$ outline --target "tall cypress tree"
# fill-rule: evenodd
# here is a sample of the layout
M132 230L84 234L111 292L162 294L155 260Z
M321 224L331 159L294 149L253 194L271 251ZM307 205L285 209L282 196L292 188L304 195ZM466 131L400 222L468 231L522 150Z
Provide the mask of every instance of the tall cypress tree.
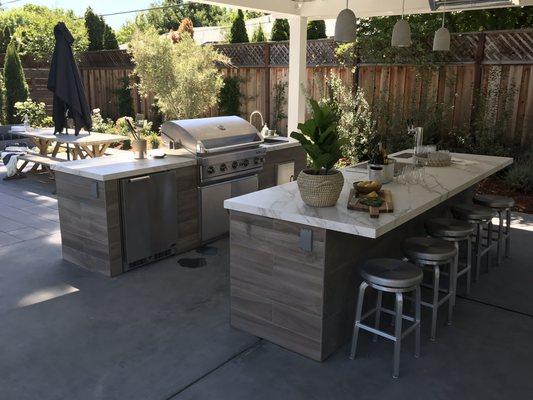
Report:
M27 85L21 61L18 53L16 41L11 39L6 51L4 66L4 74L6 94L5 99L6 104L5 106L7 123L12 124L23 122L15 116L15 103L18 102L26 101L29 95L28 85Z
M102 18L97 15L93 12L91 7L88 7L85 13L85 25L88 33L89 43L88 50L92 51L96 51L104 49L104 41L105 23Z
M259 25L254 31L252 38L252 42L265 42L267 41L266 36L263 29L261 25Z
M8 45L11 40L12 33L10 27L6 25L0 34L0 53L5 53Z
M119 48L118 40L117 39L114 31L113 30L109 25L105 24L103 39L103 49L108 50L114 50Z
M290 34L290 29L289 24L287 19L276 19L273 25L272 31L271 34L271 41L284 41L289 40Z
M249 42L248 36L244 19L244 15L241 9L239 9L236 17L233 21L231 28L230 35L230 43L245 43Z

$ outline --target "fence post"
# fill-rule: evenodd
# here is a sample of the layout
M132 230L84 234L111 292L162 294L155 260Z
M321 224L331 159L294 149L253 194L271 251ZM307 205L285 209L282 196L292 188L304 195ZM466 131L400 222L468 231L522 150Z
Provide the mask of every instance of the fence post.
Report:
M474 145L476 142L476 138L474 130L474 126L479 112L479 105L481 93L482 67L482 63L485 57L485 53L486 33L483 32L477 35L479 38L476 50L474 56L474 75L471 112L470 119L470 131Z
M270 43L263 44L264 48L264 61L265 81L264 79L265 85L265 91L264 89L265 97L265 120L269 127L271 126L270 97L271 97L270 90L270 61L271 47Z

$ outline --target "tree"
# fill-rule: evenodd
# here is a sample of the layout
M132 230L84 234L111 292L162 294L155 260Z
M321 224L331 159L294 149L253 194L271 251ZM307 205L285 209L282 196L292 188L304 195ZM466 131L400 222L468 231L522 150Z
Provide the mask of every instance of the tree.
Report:
M176 119L197 118L206 112L217 103L219 93L223 85L222 76L215 63L228 63L229 59L221 55L210 46L203 46L196 44L188 34L184 34L181 40L175 44L166 36L160 36L155 28L152 27L143 32L137 31L132 38L129 50L133 57L135 65L134 72L140 79L138 86L141 94L146 95L153 93L157 101L157 105L168 119Z
M261 25L258 25L258 26L254 31L252 38L252 42L266 42L267 40L266 36L263 29Z
M177 33L177 37L178 41L181 40L182 36L186 33L192 38L194 37L194 32L193 25L192 21L188 18L184 18L181 23L178 29Z
M12 33L10 27L6 25L2 31L0 33L0 53L5 53L12 36Z
M229 12L229 10L220 7L203 4L191 3L186 3L182 0L163 0L152 3L152 9L145 13L139 15L135 22L142 24L146 23L156 28L157 32L162 34L177 30L181 22L185 18L190 18L194 26L213 26L222 21Z
M85 26L87 30L89 41L88 51L98 51L104 49L104 37L106 25L102 18L94 13L91 7L88 7L85 13Z
M113 30L109 25L105 24L103 39L103 49L108 50L114 50L119 48L118 42L115 34Z
M249 40L242 10L239 9L236 17L233 21L230 32L230 43L245 43L249 42Z
M79 19L72 11L60 9L52 9L47 7L27 4L22 7L14 8L0 12L0 32L4 32L7 26L12 33L12 37L18 41L19 45L18 52L22 55L31 55L35 60L44 61L48 61L52 55L55 43L54 31L54 27L58 22L63 21L70 31L74 38L73 49L75 53L85 51L88 46L88 41L87 32L83 19Z
M29 95L29 92L21 62L17 49L17 44L15 39L12 39L7 47L4 66L4 74L6 94L6 104L5 106L7 123L12 124L22 122L16 115L15 103L26 101Z
M121 80L122 84L120 88L116 89L115 93L117 96L118 102L119 116L127 116L134 117L134 110L133 99L131 95L130 83L130 79L128 76L124 76Z
M325 21L323 20L315 20L309 22L307 28L307 39L310 40L320 39L325 38L327 37L326 32L326 28Z
M272 31L271 34L271 40L274 41L284 41L289 40L290 34L290 29L289 24L287 19L276 19L273 25Z

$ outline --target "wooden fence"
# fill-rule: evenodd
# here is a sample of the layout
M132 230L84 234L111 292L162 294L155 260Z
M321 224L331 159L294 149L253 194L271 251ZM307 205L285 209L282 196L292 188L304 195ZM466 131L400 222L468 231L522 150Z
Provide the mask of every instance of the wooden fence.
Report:
M467 126L471 123L472 111L480 105L475 101L480 98L492 105L485 110L495 115L489 117L500 118L506 105L511 117L511 125L506 135L528 146L533 140L533 29L511 31L500 31L452 35L452 48L445 61L426 66L407 64L383 65L363 55L357 67L357 83L363 89L369 103L384 102L389 104L390 111L409 116L424 109L428 103L445 105L446 115L444 122L452 129ZM274 84L288 80L288 43L281 43L225 45L216 46L219 51L231 58L233 67L221 67L223 74L238 75L241 79L241 114L246 117L254 110L260 110L269 122L273 121L274 98L273 94ZM123 51L83 52L79 64L91 108L100 108L105 116L118 118L118 110L116 90L122 86L122 78L129 75L133 66L127 53ZM323 77L331 73L338 74L346 84L352 85L354 78L352 71L355 66L341 67L335 57L336 44L331 40L309 41L307 53L308 64L307 85L310 94L316 98L327 91ZM47 69L40 66L25 69L33 98L51 105L51 97L46 90ZM141 97L132 89L135 111L150 116L153 99ZM208 114L216 115L218 110L214 109ZM430 52L429 37L427 45Z

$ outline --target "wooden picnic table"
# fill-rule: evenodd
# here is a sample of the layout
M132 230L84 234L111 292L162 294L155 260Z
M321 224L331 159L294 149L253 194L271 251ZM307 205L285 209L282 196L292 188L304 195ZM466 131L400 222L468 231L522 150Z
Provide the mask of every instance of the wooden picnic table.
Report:
M94 158L103 156L110 144L121 142L128 140L128 137L120 135L101 133L80 132L78 136L75 136L74 133L68 134L61 133L54 135L53 129L37 129L26 132L12 132L18 135L30 138L39 149L41 156L48 156L50 146L55 142L51 153L51 157L56 157L61 144L72 145L71 151L73 160L80 158L84 159L88 157Z

